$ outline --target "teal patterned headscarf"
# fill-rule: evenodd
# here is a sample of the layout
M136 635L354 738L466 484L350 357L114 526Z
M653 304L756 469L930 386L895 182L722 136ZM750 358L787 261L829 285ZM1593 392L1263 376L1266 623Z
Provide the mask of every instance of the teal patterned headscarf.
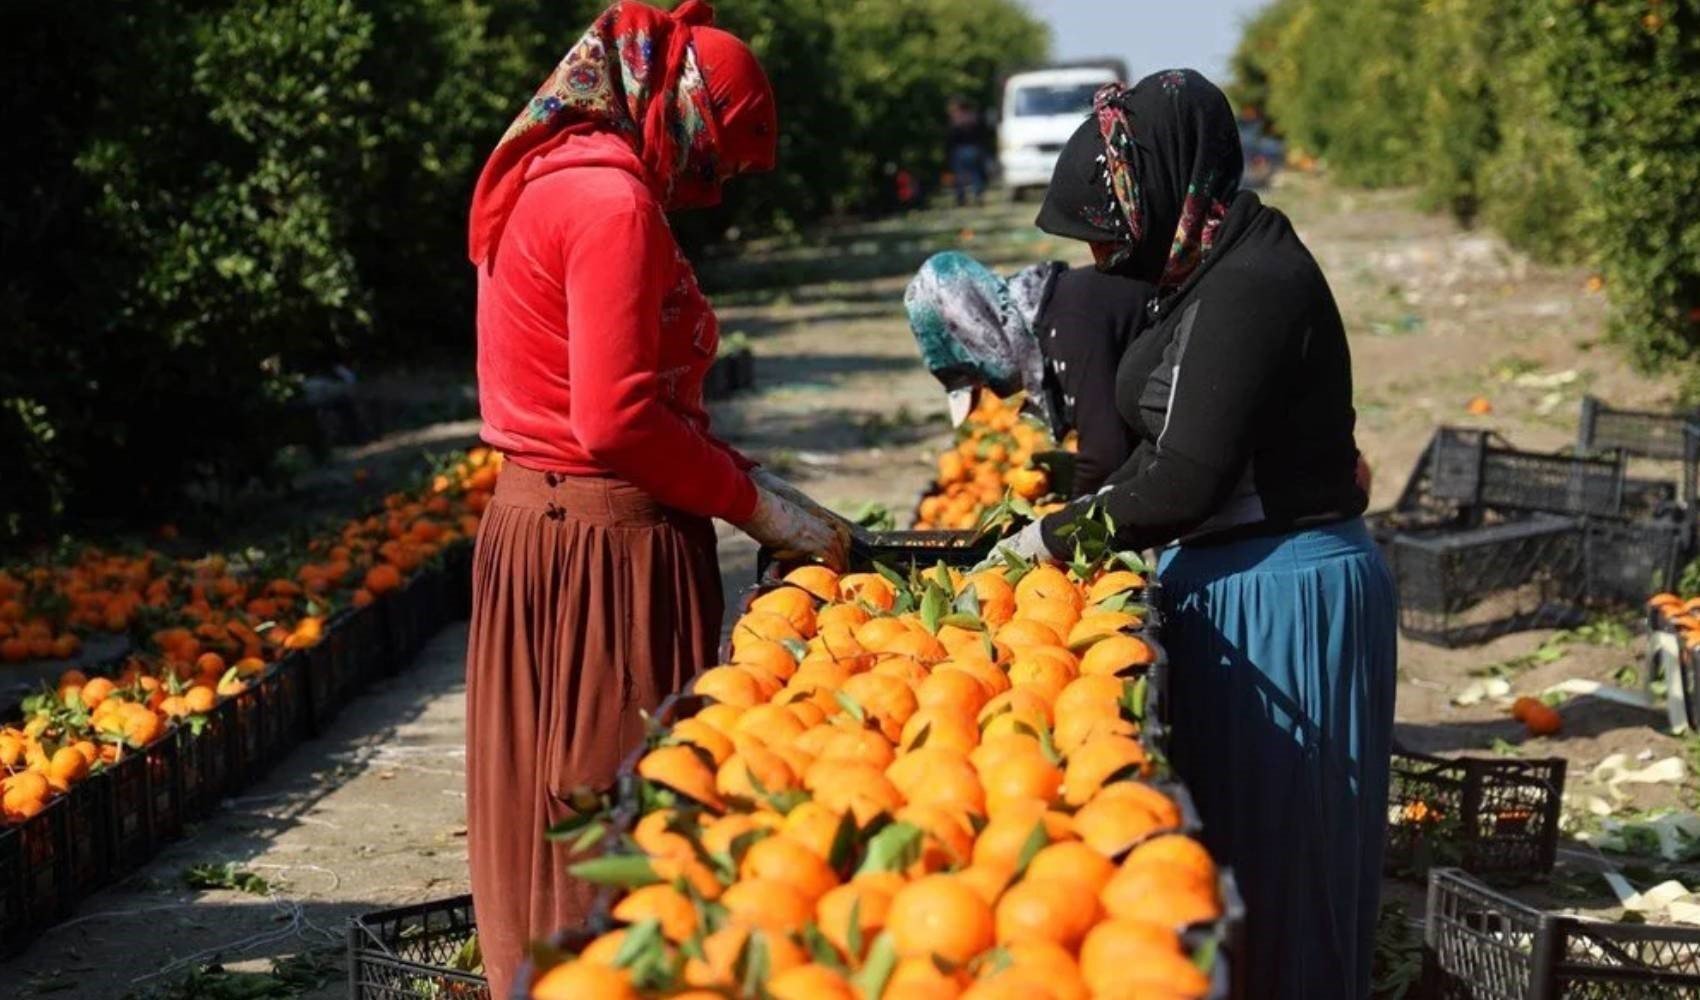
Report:
M906 290L905 303L924 364L950 393L953 421L959 423L972 403L973 390L982 385L1005 397L1025 390L1029 406L1055 430L1060 417L1044 388L1044 363L1034 325L1048 289L1065 266L1055 262L1030 266L1005 280L968 255L953 251L934 255L925 262Z

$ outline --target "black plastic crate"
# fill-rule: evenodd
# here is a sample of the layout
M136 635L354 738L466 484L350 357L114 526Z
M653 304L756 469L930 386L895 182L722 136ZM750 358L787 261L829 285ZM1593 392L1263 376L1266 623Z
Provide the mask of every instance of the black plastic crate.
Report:
M41 921L33 919L23 897L24 845L24 824L0 823L0 956L9 956L22 950Z
M1480 476L1482 455L1488 446L1510 448L1509 442L1492 430L1441 426L1435 429L1419 461L1422 467L1419 486L1419 475L1415 472L1407 484L1406 495L1401 497L1401 507L1405 504L1413 488L1422 489L1427 497L1452 503L1472 502Z
M1420 877L1435 867L1455 867L1498 878L1517 878L1550 872L1555 859L1566 767L1565 759L1443 758L1398 750L1392 755L1389 792L1389 812L1384 871L1396 877Z
M310 732L315 735L324 732L337 716L345 699L346 679L349 669L345 652L346 642L334 623L329 623L318 643L306 649L306 689Z
M444 565L440 562L428 566L419 573L414 582L420 593L418 649L422 649L427 642L447 625L451 618L449 610L448 581Z
M442 552L445 582L445 613L447 622L469 619L471 607L473 557L475 545L474 539L459 539L447 547Z
M1584 526L1578 519L1537 516L1530 519L1431 535L1398 535L1394 538L1392 567L1398 581L1401 631L1411 638L1446 646L1466 645L1524 629L1571 626L1580 620L1586 593Z
M326 624L325 641L331 648L336 689L340 702L345 703L363 688L365 680L359 658L359 624L352 624L359 609L345 609L329 619Z
M873 533L867 544L853 544L850 554L852 571L868 571L876 562L905 572L912 567L928 569L942 562L949 566L964 569L977 565L993 553L998 540L993 537L977 537L975 532L937 530L933 531L901 531Z
M108 784L108 835L112 850L113 874L126 874L146 862L163 843L180 836L183 826L179 745L178 734L173 730L139 751L126 748L105 773Z
M1434 496L1472 506L1504 510L1618 517L1624 510L1625 464L1621 452L1609 458L1544 454L1513 449L1488 432L1442 429L1430 444L1430 474Z
M1585 453L1614 450L1636 457L1682 463L1682 503L1693 505L1696 499L1697 480L1700 476L1700 411L1666 413L1615 408L1592 396L1585 396L1582 402L1578 434L1578 449Z
M81 899L107 884L111 875L109 783L95 775L75 784L65 796L65 844L72 899Z
M378 668L380 676L394 676L406 662L398 643L401 639L399 627L392 623L392 617L400 613L398 606L400 599L399 594L393 592L376 598L369 607L378 635L377 647L380 658Z
M237 728L235 706L231 699L223 699L198 725L180 724L175 731L180 759L182 805L187 816L196 818L207 815L215 809L229 788L239 765L239 758L234 743Z
M153 849L182 835L185 819L183 806L180 744L174 731L163 736L138 752L147 764L149 820Z
M1557 1000L1561 998L1596 998L1600 1000L1659 1000L1700 997L1700 929L1625 923L1608 923L1540 911L1494 891L1455 869L1438 869L1431 873L1428 891L1424 995L1447 1000Z
M1417 537L1432 537L1448 532L1461 531L1480 526L1478 513L1460 505L1436 506L1412 510L1389 509L1364 514L1364 522L1388 566L1393 567L1395 556L1395 539L1402 534Z
M347 933L351 1000L435 1000L449 996L461 1000L489 1000L491 994L483 976L455 969L452 965L475 938L476 928L471 896L458 897L359 916L351 919Z
M1674 588L1688 552L1688 527L1685 521L1664 517L1625 522L1602 519L1589 519L1584 533L1585 581L1587 595L1591 601L1640 606L1650 594L1665 592Z
M141 866L152 855L154 848L150 802L149 766L145 754L125 748L120 757L109 766L102 776L108 783L108 839L111 846L113 874L121 876Z
M409 667L421 643L420 594L413 581L385 596L383 618L387 634L387 648L393 672L399 672Z
M49 802L40 814L16 824L0 824L0 955L10 956L22 950L36 936L66 914L74 901L66 849L66 828L70 815L64 795Z
M383 658L385 638L378 613L372 604L362 608L352 608L333 620L332 627L340 631L342 643L340 654L343 658L344 696L352 695L384 672Z
M310 658L306 651L293 651L270 667L261 679L261 747L257 773L263 773L297 745L311 732L312 724L309 690Z
M876 562L905 573L912 565L925 569L935 566L941 561L950 566L965 569L978 564L991 555L996 543L993 537L978 538L971 531L922 530L865 533L863 540L853 542L849 555L849 572L870 572ZM757 554L757 581L765 581L774 577L775 560L772 552L764 546Z
M1700 411L1662 412L1616 408L1593 396L1584 396L1581 405L1577 445L1584 451L1620 450L1639 457L1679 461L1691 459L1696 438L1700 433Z
M229 781L232 790L242 787L258 779L268 770L272 762L272 754L268 752L268 694L276 690L278 682L263 672L242 690L229 698L231 774Z
M1436 431L1417 459L1393 507L1363 515L1366 525L1388 564L1392 566L1394 537L1401 533L1428 533L1444 529L1458 529L1477 526L1480 520L1479 512L1455 500L1435 496L1431 469L1440 438L1467 435L1466 443L1489 432L1442 428Z
M1645 478L1625 477L1622 516L1631 519L1656 517L1680 511L1682 505L1677 484L1671 481Z

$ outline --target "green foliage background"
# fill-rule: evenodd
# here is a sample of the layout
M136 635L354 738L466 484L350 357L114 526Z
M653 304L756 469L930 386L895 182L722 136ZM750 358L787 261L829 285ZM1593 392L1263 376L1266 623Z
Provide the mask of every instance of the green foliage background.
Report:
M1294 146L1320 158L1332 174L1352 184L1417 184L1428 204L1495 227L1516 245L1543 259L1586 262L1603 273L1614 304L1614 334L1645 365L1680 363L1691 373L1700 351L1700 145L1700 0L1386 0L1275 0L1248 21L1233 62L1235 99L1258 106Z
M474 278L464 255L465 204L478 168L509 120L604 4L590 0L11 0L0 8L0 96L10 136L0 175L0 537L42 537L72 518L134 522L174 515L190 482L232 488L266 478L279 447L302 436L291 415L302 374L344 361L369 370L394 359L470 356ZM718 20L751 41L775 84L781 111L781 170L734 186L723 207L679 220L682 238L697 246L733 229L743 233L792 229L828 214L874 206L886 193L885 164L898 162L924 177L941 166L945 98L960 92L989 104L1000 73L1045 56L1047 31L1012 0L721 0Z

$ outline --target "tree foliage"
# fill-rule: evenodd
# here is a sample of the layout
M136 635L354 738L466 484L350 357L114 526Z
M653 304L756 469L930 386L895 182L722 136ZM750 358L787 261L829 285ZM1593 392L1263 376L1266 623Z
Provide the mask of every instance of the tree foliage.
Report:
M1234 60L1242 101L1260 97L1289 140L1321 158L1331 172L1349 183L1418 183L1431 206L1447 208L1466 222L1482 219L1541 258L1589 261L1603 273L1614 302L1614 332L1644 364L1700 357L1700 216L1691 203L1700 182L1700 0L1534 0L1516 5L1465 0L1403 0L1368 5L1347 0L1278 0L1249 24Z
M46 534L59 518L105 516L132 521L175 514L189 483L237 487L273 473L279 449L301 437L290 416L304 374L341 362L369 368L387 360L467 356L472 344L473 273L465 261L465 211L474 176L511 118L603 5L593 0L163 0L13 0L0 11L8 149L0 179L0 536ZM783 229L879 201L888 161L925 173L940 164L945 98L961 92L989 101L1000 73L1045 53L1045 29L1012 0L723 0L720 21L752 42L776 86L781 114L781 166L775 175L734 185L724 207L680 222L683 236L697 244L725 233Z

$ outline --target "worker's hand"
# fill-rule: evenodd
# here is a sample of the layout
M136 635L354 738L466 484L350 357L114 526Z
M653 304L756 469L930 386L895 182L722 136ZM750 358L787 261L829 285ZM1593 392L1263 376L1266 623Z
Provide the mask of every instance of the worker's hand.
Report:
M1043 561L1055 561L1054 557L1044 542L1041 520L1034 520L1015 534L1000 541L991 555L977 567L976 571L1003 565L1003 553L1007 551L1028 562Z
M852 538L870 544L873 540L870 532L820 504L790 482L760 467L750 471L751 479L757 486L775 494L806 510L843 525L850 533Z
M752 517L739 527L757 542L770 549L781 559L815 558L836 570L846 566L851 529L848 523L815 504L799 491L770 474L759 472L751 475L757 490L757 505Z

